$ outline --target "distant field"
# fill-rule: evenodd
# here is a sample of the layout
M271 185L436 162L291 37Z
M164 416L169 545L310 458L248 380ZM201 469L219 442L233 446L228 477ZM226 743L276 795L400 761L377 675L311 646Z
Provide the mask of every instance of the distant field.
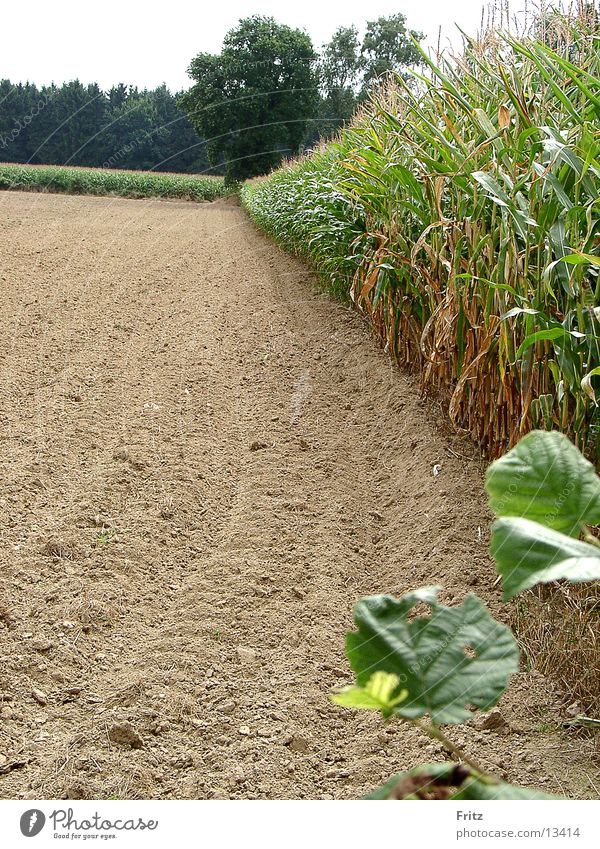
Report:
M87 168L0 163L0 189L11 189L76 194L113 195L136 198L154 197L177 198L195 201L211 200L225 194L223 178L187 174L135 171L125 171Z

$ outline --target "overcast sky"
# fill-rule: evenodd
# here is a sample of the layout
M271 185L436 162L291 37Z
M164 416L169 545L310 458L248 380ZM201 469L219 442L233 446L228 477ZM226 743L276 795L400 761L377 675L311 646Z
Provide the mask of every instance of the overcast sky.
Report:
M256 14L274 16L279 22L307 30L317 48L330 37L337 26L354 24L361 29L366 19L402 12L406 14L409 27L426 33L430 44L437 42L438 28L456 41L455 22L471 34L477 30L481 19L482 0L370 0L359 2L355 0L300 0L288 6L279 0L214 0L206 3L195 0L169 0L160 4L125 0L105 0L95 5L82 0L31 0L27 3L3 3L2 18L3 43L0 52L0 78L8 78L14 82L29 80L39 85L79 78L83 82L98 82L104 89L118 82L153 88L164 81L174 91L190 86L186 71L192 57L199 52L219 52L224 34L241 18ZM512 9L519 7L521 0L513 0Z

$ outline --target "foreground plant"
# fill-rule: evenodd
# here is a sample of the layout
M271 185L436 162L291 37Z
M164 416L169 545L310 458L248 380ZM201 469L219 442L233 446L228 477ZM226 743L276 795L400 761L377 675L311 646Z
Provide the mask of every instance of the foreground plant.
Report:
M476 711L487 711L497 703L519 665L519 652L510 628L492 618L482 601L471 593L459 606L448 607L438 601L439 587L424 587L397 599L384 595L367 597L358 602L353 613L356 630L347 635L346 649L357 683L330 697L334 703L347 707L379 711L387 722L394 719L411 724L432 739L439 741L458 763L428 764L396 775L366 798L375 799L541 799L554 797L499 781L456 746L440 727L467 722ZM488 468L486 485L497 520L493 524L491 550L501 575L506 599L538 583L559 580L573 582L600 580L600 547L590 527L600 522L600 480L592 467L562 433L536 431L528 435L515 448ZM427 615L418 611L425 606Z
M487 473L486 484L492 509L498 517L492 528L491 551L503 580L504 598L508 600L518 593L535 585L563 579L575 583L600 579L600 543L592 532L592 526L600 525L600 481L593 467L564 435L553 432L532 432L504 457L490 466Z

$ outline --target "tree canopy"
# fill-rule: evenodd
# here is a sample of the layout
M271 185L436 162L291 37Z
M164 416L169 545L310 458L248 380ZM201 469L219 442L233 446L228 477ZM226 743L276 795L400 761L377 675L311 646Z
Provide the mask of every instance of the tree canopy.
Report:
M397 14L389 17L381 17L374 21L368 21L367 27L361 50L361 56L363 72L363 88L368 87L373 81L391 71L401 73L411 66L419 64L422 60L421 54L416 47L413 40L420 41L425 37L422 33L407 29L406 18L403 14Z
M413 40L420 41L424 37L422 33L407 29L405 15L398 14L388 17L382 17L367 23L365 35L361 43L356 27L339 27L329 42L323 45L320 64L320 78L323 95L321 115L324 120L319 126L320 135L330 135L350 119L360 101L366 99L371 89L382 76L394 72L406 75L407 68L421 64L422 57Z
M0 160L31 163L136 169L152 169L183 172L205 171L209 166L203 145L186 116L177 106L176 98L164 85L152 90L142 90L120 84L104 93L96 84L84 85L77 80L40 88L30 83L16 85L5 79L0 81Z
M273 18L254 16L240 21L239 25L225 36L221 54L217 55L201 53L192 60L189 73L196 84L178 100L180 107L184 109L199 135L207 140L207 153L212 164L225 159L227 176L233 181L263 173L279 163L282 156L296 154L301 148L311 119L315 119L319 97L315 52L309 36L299 30L278 24Z

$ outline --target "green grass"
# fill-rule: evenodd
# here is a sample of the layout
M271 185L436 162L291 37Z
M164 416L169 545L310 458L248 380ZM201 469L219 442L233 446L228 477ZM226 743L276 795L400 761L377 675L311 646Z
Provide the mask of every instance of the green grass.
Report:
M110 542L116 538L116 532L112 529L104 529L99 531L96 537L95 544L98 547L105 546L109 544Z
M462 57L431 62L411 87L399 79L375 96L337 141L242 189L242 202L257 224L289 250L310 261L337 293L349 299L370 318L381 339L401 363L421 372L423 391L440 391L456 428L471 435L491 457L500 454L533 427L562 429L590 454L596 454L600 424L600 137L600 34L584 24L561 22L562 30L551 43L490 33L484 42L466 42Z
M217 177L155 172L142 172L55 166L40 166L0 163L0 189L9 189L76 194L107 195L140 198L158 197L200 201L212 200L226 194L223 179Z

